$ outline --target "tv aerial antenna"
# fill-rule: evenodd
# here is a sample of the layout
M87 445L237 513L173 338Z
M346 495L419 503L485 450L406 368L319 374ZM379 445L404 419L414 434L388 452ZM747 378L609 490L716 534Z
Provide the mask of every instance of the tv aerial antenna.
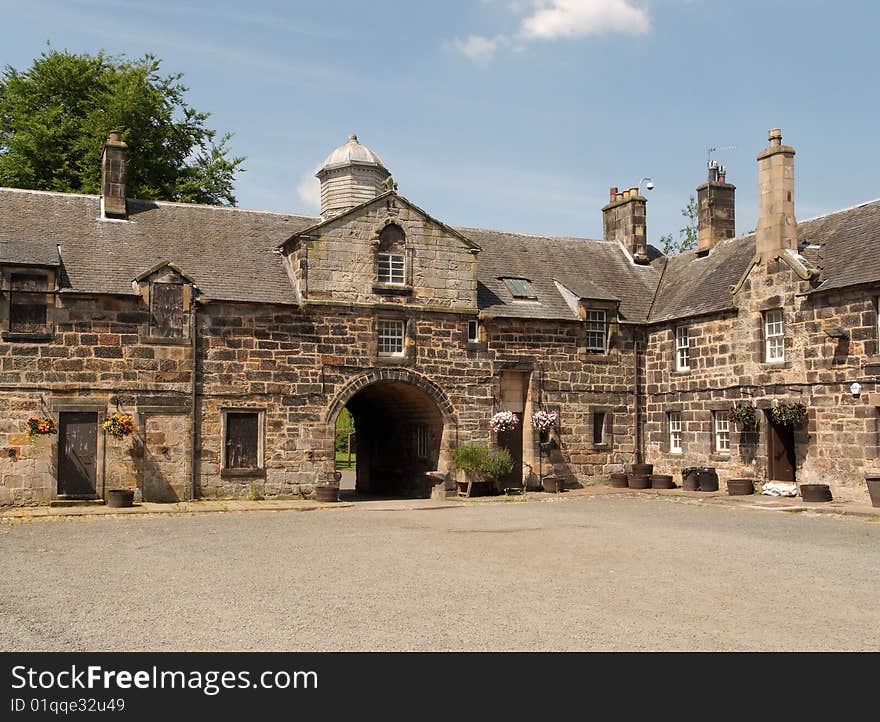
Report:
M711 147L707 148L707 159L711 164L712 158L712 154L722 152L733 151L737 150L735 145L728 145L724 146Z

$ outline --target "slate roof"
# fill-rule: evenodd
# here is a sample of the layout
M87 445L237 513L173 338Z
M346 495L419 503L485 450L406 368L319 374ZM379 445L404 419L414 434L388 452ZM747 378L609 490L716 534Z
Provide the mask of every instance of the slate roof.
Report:
M211 299L263 303L294 303L298 300L276 250L293 235L321 222L321 218L190 204L129 200L129 221L100 220L100 197L0 188L0 263L58 266L60 252L62 291L133 295L132 280L158 264L168 261L192 277L204 295ZM485 315L540 319L577 319L556 283L582 298L619 302L620 315L625 321L657 323L734 308L728 287L737 282L754 255L754 233L722 242L704 259L691 252L643 266L634 264L617 243L581 238L539 236L472 228L450 229L479 246L478 305ZM823 271L815 292L880 281L880 199L798 224L802 255ZM501 277L528 278L537 295L537 301L513 300Z
M659 276L656 268L633 264L617 243L580 238L539 236L469 228L456 229L483 248L478 257L478 306L485 315L527 318L572 320L578 318L555 285L557 281L581 298L620 301L620 314L625 321L645 321ZM503 281L504 277L528 278L536 293L537 301L514 300Z
M296 303L296 293L274 249L296 231L315 223L316 218L191 204L128 200L129 221L100 220L100 196L0 189L0 232L13 262L25 262L17 255L19 250L30 256L34 238L53 248L60 244L63 267L62 291L133 295L132 281L145 271L168 260L193 278L203 294L211 299L279 303Z
M718 244L706 258L698 258L694 250L656 262L663 272L648 322L655 323L734 309L734 300L727 289L738 282L755 254L755 233L750 233ZM880 282L880 199L798 223L798 240L802 255L821 270L820 282L813 293L866 283Z

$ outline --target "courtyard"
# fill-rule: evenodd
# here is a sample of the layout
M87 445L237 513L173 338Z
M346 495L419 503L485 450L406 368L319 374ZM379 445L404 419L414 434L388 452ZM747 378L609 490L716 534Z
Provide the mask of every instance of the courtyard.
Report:
M152 516L64 518L0 524L0 628L3 650L353 650L880 650L880 524L872 520L709 506L660 498L624 495L549 499L545 501L408 505L362 503L319 510Z

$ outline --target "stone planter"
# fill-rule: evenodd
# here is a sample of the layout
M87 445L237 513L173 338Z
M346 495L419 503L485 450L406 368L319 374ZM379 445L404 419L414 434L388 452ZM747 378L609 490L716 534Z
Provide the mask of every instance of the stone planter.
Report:
M337 485L314 486L314 493L316 501L326 503L339 502L339 491L340 487Z
M824 484L800 484L799 489L803 502L831 502L833 499L829 486Z
M107 493L107 506L113 508L124 508L133 506L134 498L134 490L110 489Z
M866 481L871 501L873 507L880 508L880 476L866 476Z
M754 484L752 479L741 479L730 479L727 483L727 491L730 496L746 495L750 495L754 494Z

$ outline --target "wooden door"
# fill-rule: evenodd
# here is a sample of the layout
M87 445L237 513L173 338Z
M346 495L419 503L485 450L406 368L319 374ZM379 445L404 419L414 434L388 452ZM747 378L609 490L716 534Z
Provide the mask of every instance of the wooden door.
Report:
M773 423L768 414L767 422L768 436L768 475L770 480L794 483L796 479L795 475L796 461L795 453L794 432L793 427Z
M498 446L507 450L510 454L513 464L512 473L501 479L501 488L509 488L522 487L523 481L523 412L513 412L520 422L513 431L499 432L497 436Z
M58 493L66 496L83 497L96 497L97 479L97 440L98 418L97 412L61 412L59 423Z

